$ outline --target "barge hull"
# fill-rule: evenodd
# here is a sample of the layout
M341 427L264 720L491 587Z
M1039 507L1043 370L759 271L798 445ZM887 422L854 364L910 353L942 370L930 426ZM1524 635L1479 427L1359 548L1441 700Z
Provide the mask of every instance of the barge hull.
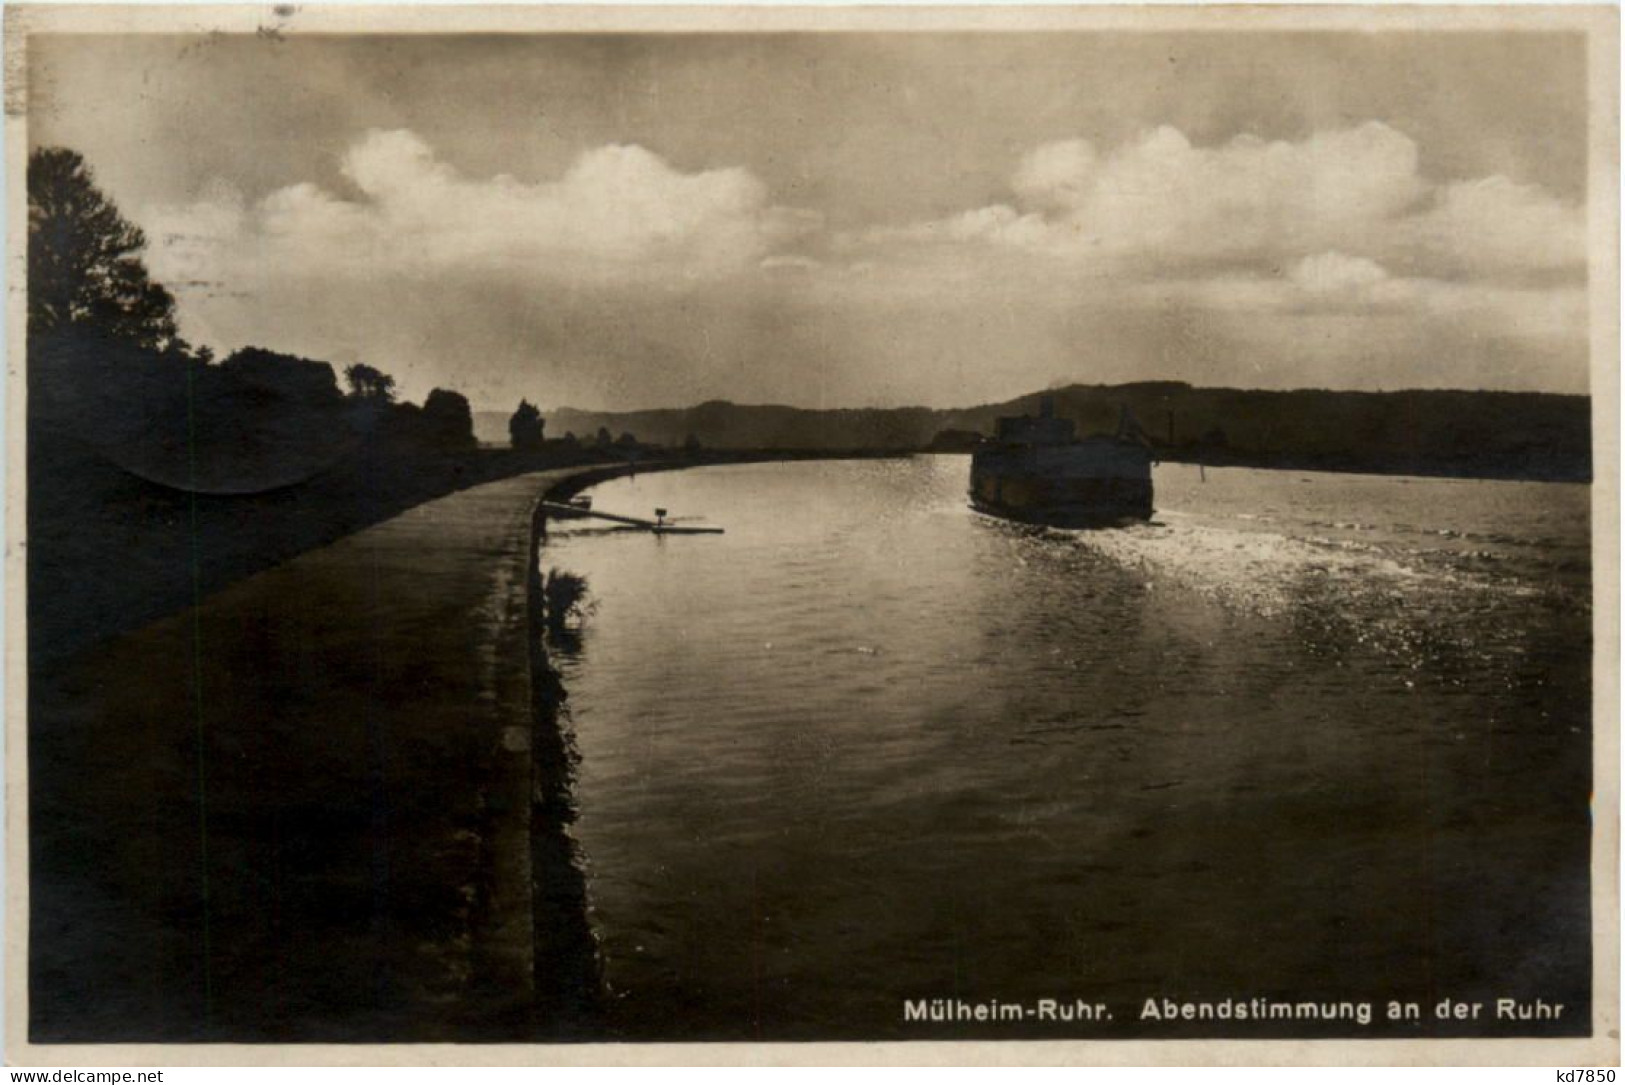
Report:
M973 509L988 515L1034 524L1062 527L1108 526L1128 522L1150 520L1153 509L1152 489L1149 483L1124 479L1090 479L1064 483L1035 483L1031 480L997 480L1001 484L987 488L1002 491L1001 498L974 489L969 495ZM1066 490L1065 496L1034 499L1021 492L1029 487Z

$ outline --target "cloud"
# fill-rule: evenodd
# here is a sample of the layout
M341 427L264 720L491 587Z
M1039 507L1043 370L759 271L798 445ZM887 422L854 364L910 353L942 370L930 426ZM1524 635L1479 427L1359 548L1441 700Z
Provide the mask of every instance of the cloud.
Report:
M1099 172L1099 154L1087 140L1071 139L1046 144L1024 156L1013 179L1013 188L1029 204L1048 210L1064 211L1087 201L1090 185Z
M814 270L823 266L822 262L814 258L798 254L774 254L764 258L759 265L762 270L772 272L805 272Z
M464 175L410 131L369 131L339 157L344 187L299 182L254 200L219 182L185 205L132 209L152 240L149 264L180 296L183 334L223 351L251 342L345 363L362 359L385 367L414 399L436 385L457 386L482 406L534 400L592 405L674 405L718 397L830 404L991 401L1049 381L1165 378L1252 386L1586 388L1585 226L1580 209L1539 188L1500 177L1437 181L1421 173L1417 145L1396 129L1372 123L1279 142L1244 136L1203 148L1165 126L1108 149L1077 138L1039 145L1012 163L1007 199L922 222L885 223L830 236L817 215L783 206L746 168L680 169L639 145L609 144L584 151L559 175L538 181Z
M1021 156L1009 176L1010 199L921 222L890 224L841 236L835 249L868 272L826 285L831 294L856 297L880 284L892 297L986 317L1021 311L1036 333L999 322L1007 339L1040 337L1122 371L1206 381L1363 387L1425 386L1585 388L1587 351L1586 236L1583 209L1540 188L1499 176L1441 181L1424 175L1416 142L1390 126L1373 122L1282 141L1244 135L1209 146L1195 146L1182 132L1164 125L1109 149L1079 138L1046 143ZM1102 349L1126 352L1123 359L1099 360Z
M1356 291L1385 281L1390 276L1382 266L1368 259L1347 256L1335 250L1301 258L1292 268L1288 277L1295 284L1312 294L1331 294Z
M204 268L239 281L299 269L300 274L436 275L463 271L519 273L528 279L608 284L665 279L711 279L754 267L771 252L816 225L816 217L771 204L764 184L743 168L725 168L685 174L640 145L608 145L584 152L558 180L527 183L506 175L483 179L464 177L412 132L371 130L346 150L340 170L361 195L351 200L307 182L279 189L253 204L221 185L191 204L150 209L143 217L156 244L152 260L159 275L193 279Z
M1328 251L1341 255L1343 274L1385 262L1407 267L1408 273L1478 280L1584 270L1585 234L1582 210L1536 187L1494 177L1439 185L1420 174L1418 147L1408 136L1380 122L1312 134L1300 141L1268 141L1246 134L1212 147L1196 147L1180 131L1164 125L1104 153L1082 138L1044 144L1023 156L1010 179L1015 203L989 205L938 220L878 229L846 240L851 248L909 245L1003 247L1046 255L1085 269L1150 278L1207 269L1289 267ZM1332 266L1322 261L1306 270L1326 273Z
M1441 186L1428 210L1396 225L1401 239L1396 247L1407 250L1419 263L1440 266L1445 273L1463 277L1525 272L1576 271L1585 268L1587 241L1583 210L1560 201L1537 186L1519 184L1499 175Z

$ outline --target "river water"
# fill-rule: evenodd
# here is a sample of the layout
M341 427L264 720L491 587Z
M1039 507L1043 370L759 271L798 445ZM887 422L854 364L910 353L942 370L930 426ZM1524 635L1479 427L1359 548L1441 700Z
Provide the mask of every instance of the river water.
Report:
M592 491L598 508L647 516L656 505L725 525L725 536L661 537L555 522L541 562L587 576L596 606L577 640L551 650L569 695L566 723L577 752L575 825L615 1030L630 1036L696 1039L1497 1034L1583 1033L1589 1010L1590 595L1586 486L1399 478L1158 466L1155 522L1115 531L1073 532L1007 525L967 509L965 457L725 466L621 479ZM1144 1013L1147 998L1194 1002L1261 999L1370 1000L1374 1021L1163 1021ZM904 1020L906 1000L1101 1003L1111 1019L946 1024ZM1559 1019L1496 1021L1494 998L1565 1004ZM1489 1002L1476 1021L1434 1020L1444 998ZM1418 1003L1423 1020L1384 1020L1389 999Z

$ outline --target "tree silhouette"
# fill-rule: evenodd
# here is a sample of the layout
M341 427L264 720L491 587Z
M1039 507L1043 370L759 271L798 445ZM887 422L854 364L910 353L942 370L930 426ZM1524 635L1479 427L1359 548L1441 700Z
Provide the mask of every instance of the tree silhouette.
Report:
M454 391L437 388L430 392L423 405L421 417L429 440L437 447L444 449L470 449L476 446L470 404L466 397Z
M141 229L126 220L95 184L89 168L78 153L64 148L41 148L31 153L27 167L29 332L39 335L73 325L125 340L147 349L164 350L179 344L174 312L175 300L166 288L151 279L139 255L147 242Z
M393 402L395 395L395 381L393 377L372 366L362 363L356 363L345 368L344 375L352 397L360 400L384 403Z
M542 447L545 424L537 407L522 399L520 404L510 419L508 425L511 446L515 449L534 450Z

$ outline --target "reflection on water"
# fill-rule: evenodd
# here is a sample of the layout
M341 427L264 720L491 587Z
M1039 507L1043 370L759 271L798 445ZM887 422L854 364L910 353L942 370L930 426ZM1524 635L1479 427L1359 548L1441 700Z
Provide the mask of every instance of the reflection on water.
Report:
M1087 533L1021 528L967 510L963 457L908 460L753 465L643 476L598 487L596 507L644 515L657 505L725 525L727 535L660 539L557 524L542 560L587 576L598 602L578 652L560 661L579 753L576 826L618 1027L642 1036L868 1038L956 1035L1309 1034L1314 1026L1145 1025L1137 1018L1146 997L1541 998L1568 1003L1567 1020L1521 1026L1543 1032L1584 1028L1588 992L1589 588L1586 487L1219 470L1159 467L1157 521L1121 531ZM1112 1022L1000 1026L904 1024L904 999L1105 1000ZM1432 1028L1376 1024L1322 1026L1322 1034Z

